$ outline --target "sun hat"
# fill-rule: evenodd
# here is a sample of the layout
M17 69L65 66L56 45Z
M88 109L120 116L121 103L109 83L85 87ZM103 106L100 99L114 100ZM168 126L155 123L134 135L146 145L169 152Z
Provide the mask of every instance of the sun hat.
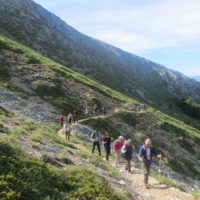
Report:
M120 140L124 140L124 137L123 136L119 136L118 139Z

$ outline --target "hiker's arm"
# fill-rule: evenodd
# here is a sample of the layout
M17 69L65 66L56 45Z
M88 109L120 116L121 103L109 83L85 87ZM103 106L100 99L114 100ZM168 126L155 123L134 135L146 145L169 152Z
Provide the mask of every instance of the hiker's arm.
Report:
M143 153L144 155L143 150L144 149L140 148L139 153L139 160L142 162L144 162L144 158Z

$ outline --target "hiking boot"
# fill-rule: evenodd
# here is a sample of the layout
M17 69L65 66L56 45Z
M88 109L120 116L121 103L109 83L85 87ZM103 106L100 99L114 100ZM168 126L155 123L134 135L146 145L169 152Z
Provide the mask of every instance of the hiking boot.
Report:
M145 182L145 187L146 189L150 189L150 185L146 183Z

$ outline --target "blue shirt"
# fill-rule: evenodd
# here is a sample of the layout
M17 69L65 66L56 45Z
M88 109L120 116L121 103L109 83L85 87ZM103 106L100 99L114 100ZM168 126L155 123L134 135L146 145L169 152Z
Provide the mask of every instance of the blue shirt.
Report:
M139 153L139 157L140 155L141 159L142 157L145 164L150 164L152 160L153 155L155 155L156 157L157 153L154 147L152 145L150 148L150 157L151 158L147 159L147 149L144 145L140 148Z

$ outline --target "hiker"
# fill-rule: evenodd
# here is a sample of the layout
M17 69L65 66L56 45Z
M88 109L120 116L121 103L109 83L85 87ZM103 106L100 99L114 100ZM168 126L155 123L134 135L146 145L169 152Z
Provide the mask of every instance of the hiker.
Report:
M98 150L99 156L101 156L100 141L100 137L98 132L94 132L93 134L92 132L91 138L93 143L92 152L93 154L94 152L96 145Z
M86 108L85 111L85 115L88 116L89 115L88 108Z
M115 153L116 159L116 168L120 162L121 154L121 150L124 144L124 140L123 136L119 136L117 140L114 142L113 147L113 152Z
M71 112L69 112L68 117L68 122L71 126L72 120L73 117Z
M61 126L63 127L64 121L64 116L62 115L60 115L59 121Z
M111 151L111 138L112 137L108 136L108 133L104 138L102 143L103 143L105 148L106 154L106 160L108 161L109 160L109 156Z
M102 106L101 110L104 115L106 114L106 110L104 106L102 104Z
M75 124L76 120L78 123L78 113L75 109L73 112L73 121Z
M148 189L149 187L148 183L148 179L150 171L151 164L153 155L156 156L157 156L157 153L154 147L153 147L150 139L146 139L144 145L140 148L139 152L140 160L141 161L144 168L144 183L146 188Z
M125 170L128 170L128 172L131 172L131 164L132 156L134 148L132 144L131 138L130 140L129 138L123 146L121 151L124 156L126 162L125 166Z
M97 105L94 105L93 110L94 108L94 113L93 111L94 115L97 115L98 107Z
M66 122L63 126L63 131L65 135L67 141L70 141L71 132L71 128L69 124L67 123Z

